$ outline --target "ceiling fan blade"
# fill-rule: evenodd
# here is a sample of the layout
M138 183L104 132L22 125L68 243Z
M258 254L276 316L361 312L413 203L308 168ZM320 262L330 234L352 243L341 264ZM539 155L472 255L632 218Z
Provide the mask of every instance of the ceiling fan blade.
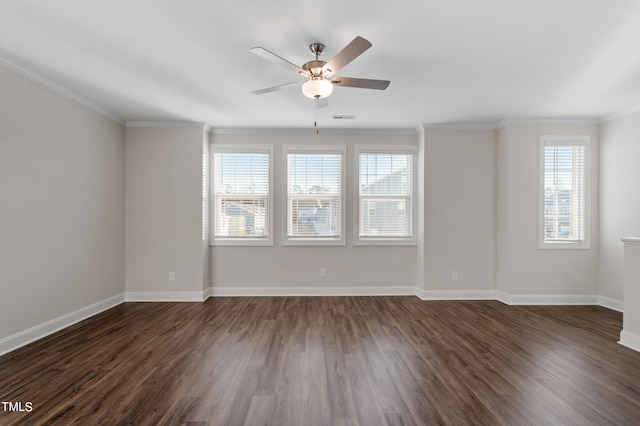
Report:
M337 86L348 87L364 88L369 89L384 90L390 85L390 81L386 80L364 79L358 78L340 77L336 77L331 80L333 84Z
M251 91L252 94L262 94L271 92L279 90L285 88L289 87L298 86L305 82L303 81L299 82L295 82L274 86L268 88L257 90Z
M309 76L309 73L300 67L271 52L261 47L255 47L249 50L251 52L271 62L284 67L288 69L293 72L301 74L305 76Z
M329 74L336 74L341 69L372 46L370 42L362 37L358 36L323 66L322 71Z

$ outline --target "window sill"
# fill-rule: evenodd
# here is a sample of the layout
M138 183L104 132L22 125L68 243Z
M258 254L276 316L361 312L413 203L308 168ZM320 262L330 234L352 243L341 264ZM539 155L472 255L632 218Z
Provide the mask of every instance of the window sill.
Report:
M222 246L227 246L225 247L233 246L249 247L253 246L260 247L274 246L273 240L262 240L228 239L222 240L216 240L210 241L210 247Z
M327 239L323 240L305 239L285 239L282 243L283 246L346 246L346 241L341 239Z
M356 239L354 242L354 246L417 246L417 242L415 239L393 238L380 238L376 239L373 238L369 239Z
M541 242L538 248L544 250L587 250L591 249L590 243L586 242L555 242L549 243Z

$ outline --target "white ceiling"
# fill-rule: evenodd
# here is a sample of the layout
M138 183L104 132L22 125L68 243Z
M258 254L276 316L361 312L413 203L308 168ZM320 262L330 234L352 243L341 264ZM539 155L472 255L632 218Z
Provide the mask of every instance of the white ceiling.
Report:
M640 2L636 0L435 0L394 1L296 0L257 1L239 0L121 0L99 1L0 0L0 55L56 82L125 120L199 121L220 128L311 128L314 117L314 101L306 99L298 87L256 96L249 91L298 80L296 75L249 52L252 47L261 46L300 66L312 58L308 45L319 40L327 46L322 58L328 60L359 34L373 43L372 47L337 74L344 76L392 80L386 91L336 87L327 107L318 110L320 126L339 128L415 128L422 124L499 122L504 119L537 118L553 119L598 118L640 105ZM331 120L333 114L354 114L356 120Z

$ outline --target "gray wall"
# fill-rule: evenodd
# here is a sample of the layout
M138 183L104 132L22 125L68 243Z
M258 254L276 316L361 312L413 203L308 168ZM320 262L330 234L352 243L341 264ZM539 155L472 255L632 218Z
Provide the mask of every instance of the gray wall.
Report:
M311 131L307 134L266 133L260 134L211 134L212 144L273 144L275 149L274 247L235 247L217 246L211 247L211 283L215 292L217 288L231 289L246 287L350 287L374 287L391 289L401 287L416 287L417 246L388 246L382 247L354 246L355 206L356 199L354 145L417 145L417 135L389 134L338 134L326 132L315 135ZM346 172L347 179L346 210L346 246L330 247L282 246L284 208L283 197L284 183L282 149L285 144L296 145L347 145ZM320 268L327 268L327 277L320 277Z
M605 123L600 126L600 192L600 249L598 283L600 296L622 301L623 295L622 286L624 249L620 237L640 237L640 168L637 163L640 158L640 112L630 116Z
M0 339L75 311L124 292L124 250L125 132L122 126L50 90L7 69L0 67L0 183L0 319Z
M597 269L598 251L598 141L597 126L547 125L526 124L505 126L498 131L497 190L497 291L512 295L594 296L598 294ZM591 241L591 249L584 250L538 249L539 217L539 135L590 135L592 146Z

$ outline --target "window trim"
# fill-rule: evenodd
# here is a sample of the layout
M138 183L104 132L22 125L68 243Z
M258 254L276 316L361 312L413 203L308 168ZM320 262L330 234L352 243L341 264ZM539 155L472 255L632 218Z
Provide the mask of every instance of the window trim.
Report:
M345 145L316 145L312 146L304 145L283 145L282 154L282 198L281 202L282 210L282 246L346 246L346 232L347 228L346 219L347 190L346 173L347 150ZM289 237L288 232L289 210L288 205L289 191L288 184L288 154L341 154L340 180L340 236L337 238Z
M418 147L413 145L356 145L354 151L353 167L355 172L354 177L354 197L353 236L354 246L413 246L417 245L417 224L418 209L417 194L418 176L417 163ZM412 170L411 221L412 233L411 237L360 237L360 153L401 154L408 154L412 155Z
M591 165L592 161L591 152L591 135L541 135L539 141L539 161L538 228L538 249L571 249L584 250L591 249L591 216L592 206ZM585 146L584 173L584 196L585 200L584 205L584 241L545 241L544 233L545 231L544 221L545 217L545 189L544 185L545 173L545 146Z
M210 219L210 246L274 246L274 240L274 144L210 144L210 152L209 159L210 167L209 172L210 176L209 183L210 189L209 193ZM268 177L269 181L268 190L268 204L267 208L268 220L268 234L267 238L253 238L249 237L229 238L216 238L215 233L216 224L215 187L215 159L214 157L216 153L266 153L269 159L268 170Z

